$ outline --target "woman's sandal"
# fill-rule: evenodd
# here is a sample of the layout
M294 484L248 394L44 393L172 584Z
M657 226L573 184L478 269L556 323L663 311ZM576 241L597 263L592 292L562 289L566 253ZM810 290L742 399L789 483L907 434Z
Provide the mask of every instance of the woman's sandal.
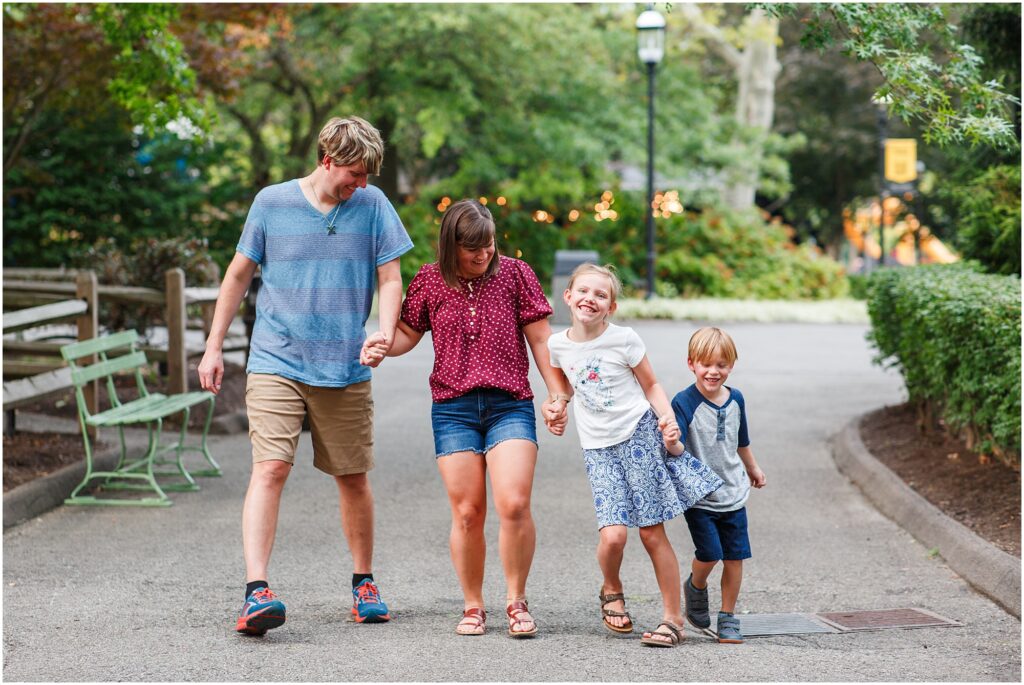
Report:
M624 634L633 632L633 624L632 619L628 611L618 611L604 608L609 604L616 601L622 601L625 609L624 595L622 593L604 594L599 593L599 597L603 616L602 621L605 627L616 633ZM621 617L627 619L626 623L621 626L617 626L608 621L608 617Z
M670 622L662 622L653 632L645 633L640 642L646 646L664 647L675 647L685 639L683 628ZM668 629L668 632L660 631L663 627ZM656 635L668 639L659 639L655 637Z
M481 607L472 607L464 610L462 619L455 629L456 634L461 635L484 635L486 628L486 613Z
M507 605L506 611L509 623L508 636L515 638L524 638L534 636L537 632L537 627L536 623L530 614L526 600L516 600ZM514 625L532 622L533 626L531 630L514 630ZM527 617L521 618L524 613Z

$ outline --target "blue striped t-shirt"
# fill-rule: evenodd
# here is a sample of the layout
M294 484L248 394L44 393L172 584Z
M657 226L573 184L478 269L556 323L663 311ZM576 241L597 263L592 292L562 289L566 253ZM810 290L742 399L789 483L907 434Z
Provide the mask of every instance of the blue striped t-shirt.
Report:
M411 241L397 213L384 194L374 186L357 189L350 199L324 216L304 197L297 179L264 188L257 195L251 207L236 251L262 266L262 282L257 297L256 316L246 373L274 374L319 387L342 387L371 379L371 369L359 364L359 353L365 337L364 327L369 314L376 283L376 268L412 249ZM328 216L333 220L335 234L328 235Z

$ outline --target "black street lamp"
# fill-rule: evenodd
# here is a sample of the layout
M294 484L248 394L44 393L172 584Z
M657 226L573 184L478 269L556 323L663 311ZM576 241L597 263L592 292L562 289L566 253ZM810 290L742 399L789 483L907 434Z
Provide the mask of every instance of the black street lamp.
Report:
M880 252L878 266L885 266L886 262L885 244L884 239L885 200L889 195L886 180L885 158L886 154L886 144L888 133L888 107L892 100L890 96L886 95L880 98L876 97L871 99L877 110L878 142L879 204L880 208L878 233Z
M664 55L665 18L653 9L653 5L648 5L646 10L640 14L636 23L638 42L638 54L640 61L646 65L648 78L648 145L646 222L647 236L647 300L653 296L655 287L655 237L653 201L654 193L654 120L655 68Z

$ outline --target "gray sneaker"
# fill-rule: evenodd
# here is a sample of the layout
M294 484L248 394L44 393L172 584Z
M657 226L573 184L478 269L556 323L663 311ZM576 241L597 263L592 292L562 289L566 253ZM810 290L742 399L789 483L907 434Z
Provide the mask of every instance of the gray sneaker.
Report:
M695 588L692 583L692 574L688 577L684 587L684 594L687 619L695 626L702 629L706 629L710 626L710 622L708 595L707 588L701 589Z
M719 611L718 615L717 626L718 643L725 643L742 644L744 639L740 629L740 619L733 614Z

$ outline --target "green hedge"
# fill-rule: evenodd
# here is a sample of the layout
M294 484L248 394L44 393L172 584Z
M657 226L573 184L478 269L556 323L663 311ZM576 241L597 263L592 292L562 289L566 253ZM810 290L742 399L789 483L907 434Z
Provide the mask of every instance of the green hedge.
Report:
M883 269L872 274L868 288L868 309L873 328L868 337L878 351L876 363L901 369L911 400L929 416L942 417L951 429L961 433L975 452L993 454L1012 465L1019 465L1021 440L1021 286L1019 277L978 273L970 263L948 266L927 266L899 269Z

